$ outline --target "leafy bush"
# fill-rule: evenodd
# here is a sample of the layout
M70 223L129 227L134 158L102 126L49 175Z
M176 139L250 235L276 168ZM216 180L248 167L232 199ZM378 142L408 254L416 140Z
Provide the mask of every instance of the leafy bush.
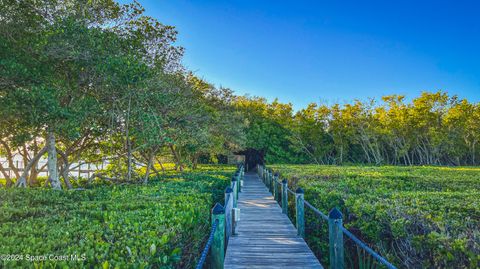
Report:
M210 209L215 201L222 201L223 191L234 171L233 167L205 166L197 171L180 173L170 172L162 178L153 180L147 185L130 184L92 187L81 191L58 191L40 188L32 189L0 189L0 254L23 254L22 260L14 261L0 261L0 267L17 268L76 268L81 267L126 268L182 268L191 267L199 256L210 227L209 217ZM68 261L53 261L54 256L68 255ZM38 261L26 261L33 256L37 256ZM78 255L73 261L70 255Z
M289 180L291 188L302 187L305 191L306 200L324 212L338 206L344 214L345 226L367 242L396 265L407 268L478 268L480 264L480 182L478 177L480 168L470 167L459 168L439 167L396 167L390 166L378 167L294 165L273 165L273 169ZM328 242L325 224L321 224L307 208L307 240L323 262L327 265ZM357 253L346 253L352 258Z

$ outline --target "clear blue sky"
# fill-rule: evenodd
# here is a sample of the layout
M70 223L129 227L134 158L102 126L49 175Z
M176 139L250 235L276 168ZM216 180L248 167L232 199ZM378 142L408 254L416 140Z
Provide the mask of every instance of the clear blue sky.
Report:
M191 70L211 83L231 88L238 94L248 94L266 97L270 100L277 97L283 102L292 102L298 110L308 103L317 101L341 102L396 93L406 95L410 98L417 96L424 90L433 91L442 89L473 101L480 101L480 3L463 1L359 1L249 1L245 0L227 1L140 0L148 15L156 18L162 23L175 26L179 32L178 44L186 49L184 64Z

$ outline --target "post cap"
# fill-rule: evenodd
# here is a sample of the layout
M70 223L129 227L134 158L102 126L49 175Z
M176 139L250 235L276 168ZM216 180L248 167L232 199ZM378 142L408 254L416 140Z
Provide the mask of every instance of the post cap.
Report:
M279 173L277 172L273 174L275 175L273 176L278 177L279 175Z
M233 176L232 179L232 181L237 181L237 177L235 176Z
M225 213L225 209L224 208L221 204L217 203L216 203L212 210L212 214L215 215L223 214Z
M287 180L285 179L283 179L282 182L282 184L287 184Z
M234 190L230 187L227 187L225 191L225 193L232 193L233 191Z
M329 218L332 219L342 219L343 217L341 212L336 208L336 207L332 209L329 213Z
M299 194L304 194L304 190L303 189L299 187L299 188L296 189L296 193Z

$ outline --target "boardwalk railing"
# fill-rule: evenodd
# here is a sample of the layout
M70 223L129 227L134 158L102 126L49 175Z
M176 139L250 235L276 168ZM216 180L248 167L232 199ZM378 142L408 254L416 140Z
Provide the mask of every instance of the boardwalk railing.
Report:
M333 208L327 215L316 208L307 201L304 200L304 191L299 187L295 192L288 188L288 183L286 179L280 180L278 174L274 174L271 170L258 164L257 171L260 177L273 195L275 200L280 203L284 214L289 214L288 207L288 194L293 195L295 203L295 221L298 235L305 238L305 214L304 207L311 209L316 216L328 224L329 253L330 269L341 269L345 268L344 242L344 235L348 238L360 249L371 256L381 267L385 267L389 269L396 269L396 267L376 252L365 243L358 238L343 226L343 218L342 214L337 208ZM359 264L352 266L355 268L376 268L376 264L369 260L359 258Z
M198 263L195 269L201 269L205 267L208 254L210 253L210 269L223 269L226 247L227 247L230 236L235 234L236 227L239 216L239 211L237 207L239 193L243 184L244 172L244 166L240 165L232 179L230 184L225 191L225 204L223 205L216 203L211 212L212 228L211 226L210 235L204 248Z
M102 170L110 163L106 162L94 162L90 163L84 162L80 162L76 163L71 163L69 169L69 174L73 177L79 178L83 175L85 177L89 178L91 174L92 174L99 170ZM3 170L8 176L10 178L15 178L15 170L19 173L24 172L26 165L24 161L18 160L14 160L12 163L13 168L9 166L9 162L4 158L0 158L0 164ZM41 160L35 164L34 168L38 174L38 176L48 176L49 172L47 168L47 161ZM4 174L0 172L0 178L5 178Z

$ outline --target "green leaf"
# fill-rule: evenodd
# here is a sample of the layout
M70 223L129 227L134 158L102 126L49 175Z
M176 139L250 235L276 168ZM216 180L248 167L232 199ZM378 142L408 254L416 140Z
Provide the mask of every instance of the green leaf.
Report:
M150 247L150 254L153 256L156 252L156 246L153 242L152 245Z

